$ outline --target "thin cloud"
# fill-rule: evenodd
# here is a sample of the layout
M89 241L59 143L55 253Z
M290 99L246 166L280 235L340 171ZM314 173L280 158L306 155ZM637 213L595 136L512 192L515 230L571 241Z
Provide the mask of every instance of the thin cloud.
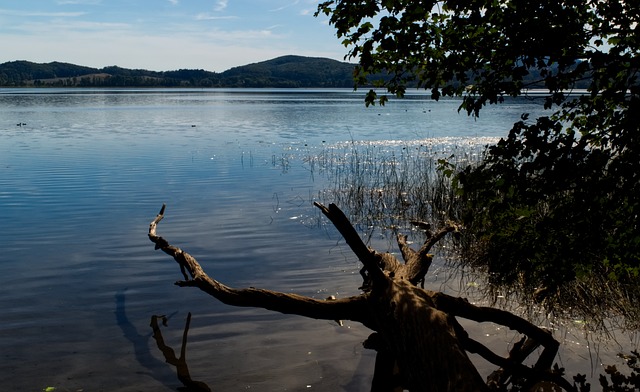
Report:
M123 23L90 22L84 21L79 21L71 22L68 20L59 20L51 23L30 22L14 27L14 31L20 31L29 36L41 36L54 37L60 34L65 34L65 36L78 34L83 35L89 32L93 32L102 33L106 31L114 32L115 31L131 31L131 25Z
M276 12L281 11L288 8L292 7L298 4L299 4L299 0L295 0L294 2L285 5L274 9L269 10L269 12Z
M60 0L56 2L59 5L96 5L100 4L103 0Z
M20 11L14 10L0 9L0 14L4 15L24 17L78 17L88 14L85 12L51 12L29 11Z
M219 12L223 11L227 8L228 4L228 0L219 0L215 6L213 7L214 12Z
M203 41L206 42L209 40L214 39L218 42L223 43L228 43L231 45L238 43L256 44L259 42L267 42L263 40L275 41L271 40L278 40L284 37L273 33L273 31L265 29L259 30L234 30L230 31L224 30L215 30L208 32L199 34Z
M197 20L223 20L236 19L239 17L235 16L225 16L217 15L209 13L201 13L195 16L196 21Z

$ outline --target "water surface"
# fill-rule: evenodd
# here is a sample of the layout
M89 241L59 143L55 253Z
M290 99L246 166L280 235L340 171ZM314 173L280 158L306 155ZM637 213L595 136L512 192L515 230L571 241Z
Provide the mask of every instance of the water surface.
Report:
M173 368L166 364L151 335L150 316L169 315L168 326L162 328L166 342L178 353L187 312L193 313L189 335L188 361L192 377L219 391L243 390L278 391L285 390L362 391L370 388L374 354L360 345L371 331L351 322L340 328L336 323L225 306L195 289L179 288L171 284L181 277L176 263L154 248L147 238L148 225L164 202L168 205L165 219L157 232L197 257L208 273L230 286L254 286L318 297L356 295L360 284L358 261L312 205L318 199L329 184L309 164L309 157L356 142L388 146L416 143L456 144L462 140L480 145L490 138L503 136L522 113L542 110L540 101L515 100L497 108L488 108L478 120L457 112L459 100L432 101L418 93L383 107L365 108L362 94L344 90L178 90L2 89L0 95L0 266L1 351L0 384L3 390L38 391L50 385L62 390L172 391L180 385ZM499 347L506 349L512 336L494 327L474 330ZM563 356L564 364L591 360L584 350ZM393 250L390 239L381 234L370 240L380 250ZM431 287L455 292L455 285L442 286L442 278L431 274Z

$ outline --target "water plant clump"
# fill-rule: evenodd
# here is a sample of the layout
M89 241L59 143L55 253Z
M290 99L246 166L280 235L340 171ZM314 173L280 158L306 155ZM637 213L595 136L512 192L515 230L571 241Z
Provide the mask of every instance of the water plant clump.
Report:
M435 224L457 219L459 215L454 177L457 168L481 161L485 144L492 142L493 138L439 138L409 141L347 142L325 147L321 153L306 158L307 166L327 179L327 187L318 194L319 200L333 200L347 209L350 217L356 225L389 229L407 226L412 221L423 221Z

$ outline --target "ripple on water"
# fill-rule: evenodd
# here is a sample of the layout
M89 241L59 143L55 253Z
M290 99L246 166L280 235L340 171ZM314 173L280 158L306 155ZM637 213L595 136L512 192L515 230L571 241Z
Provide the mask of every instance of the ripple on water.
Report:
M163 329L167 343L178 351L187 312L193 312L187 357L193 379L206 381L214 390L256 389L263 391L282 390L357 391L369 389L374 357L360 345L370 331L358 325L312 320L253 309L237 309L225 306L195 289L175 287L172 282L182 278L175 262L152 246L147 237L148 224L165 202L168 206L165 220L159 226L158 233L196 256L210 274L231 285L263 287L318 297L354 295L360 282L357 260L312 204L328 185L319 172L367 148L385 154L431 154L446 157L462 145L476 152L500 136L523 111L536 111L536 106L516 107L475 120L456 115L458 101L436 103L417 98L370 110L361 105L361 97L342 91L290 92L195 90L96 91L33 89L0 94L0 118L16 120L0 131L0 299L0 347L3 353L0 383L7 391L36 391L52 385L61 390L174 390L180 384L151 339L150 315L165 314L171 318ZM490 326L469 330L479 337L486 333L499 352L514 338ZM584 359L586 350L580 347L560 355L566 365L574 358ZM373 244L389 249L387 240ZM21 128L12 125L19 121L29 124Z

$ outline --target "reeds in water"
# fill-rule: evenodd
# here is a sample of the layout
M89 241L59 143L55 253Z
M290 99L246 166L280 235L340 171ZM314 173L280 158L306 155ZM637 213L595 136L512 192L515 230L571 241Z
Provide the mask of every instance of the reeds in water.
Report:
M382 228L403 227L416 220L438 223L450 219L456 219L458 212L456 192L450 170L454 170L480 161L485 147L493 139L481 138L441 138L411 141L349 142L328 146L319 154L309 156L306 161L311 170L324 176L329 184L318 196L320 200L336 203L350 214L350 218L354 224Z

